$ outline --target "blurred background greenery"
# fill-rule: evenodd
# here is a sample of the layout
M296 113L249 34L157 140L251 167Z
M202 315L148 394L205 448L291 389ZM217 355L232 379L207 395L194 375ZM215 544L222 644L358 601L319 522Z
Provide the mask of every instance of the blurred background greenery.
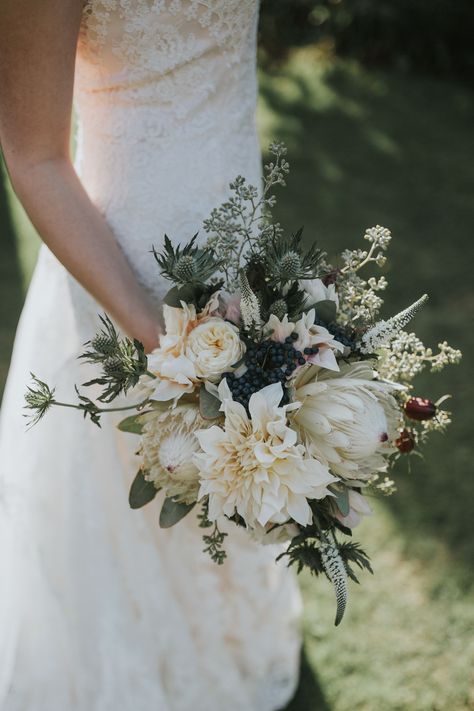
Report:
M472 352L474 348L474 234L474 42L474 12L472 0L263 0L260 27L260 101L258 118L263 147L273 138L286 141L291 168L287 188L280 194L278 217L289 230L304 225L307 240L316 240L334 255L342 249L360 246L365 228L378 223L390 228L394 236L386 275L390 284L383 313L389 315L428 291L432 300L416 321L416 331L431 346L444 339L465 352L461 367L449 367L440 375L419 377L416 393L434 399L447 392L452 394L453 423L445 437L435 435L424 459L412 457L399 461L396 496L375 503L376 514L359 527L358 536L373 559L375 577L363 576L361 587L352 586L349 610L341 628L333 629L334 601L329 583L303 578L305 647L300 688L287 711L455 711L474 708L474 477ZM38 239L14 197L4 173L0 193L0 382L6 377L15 326L36 255Z

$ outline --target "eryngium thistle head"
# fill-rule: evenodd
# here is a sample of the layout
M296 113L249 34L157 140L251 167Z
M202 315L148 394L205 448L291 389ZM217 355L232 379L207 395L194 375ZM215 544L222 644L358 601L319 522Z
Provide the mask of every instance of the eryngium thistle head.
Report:
M187 254L180 257L177 262L174 271L176 278L180 281L184 283L189 281L193 281L196 274L196 266L194 256Z
M92 339L90 343L91 347L98 353L105 355L111 355L116 349L117 344L116 340L108 336L103 332L101 332Z
M300 256L295 251L289 251L280 259L279 267L280 277L282 281L290 281L298 278L302 267L302 261Z
M287 302L283 299L279 299L274 301L270 307L269 312L274 315L281 320L283 319L285 315L288 311Z
M179 244L174 246L168 236L164 235L164 244L160 253L153 247L152 252L160 268L161 275L177 284L198 283L205 283L224 263L220 260L216 259L214 251L209 248L199 248L196 243L198 236L197 232L190 241L182 248Z
M118 357L110 357L105 360L103 364L103 369L105 373L109 375L122 374L123 370L123 364L122 360Z
M48 385L40 380L31 372L31 376L33 380L33 386L27 388L27 392L25 395L25 409L31 410L32 414L28 415L30 422L30 426L32 426L41 420L48 410L54 403L54 390L50 389Z

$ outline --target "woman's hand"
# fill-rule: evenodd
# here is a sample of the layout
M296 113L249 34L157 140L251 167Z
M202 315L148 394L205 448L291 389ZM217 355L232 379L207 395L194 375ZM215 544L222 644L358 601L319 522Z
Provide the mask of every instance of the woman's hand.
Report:
M127 334L143 342L148 353L158 344L158 313L141 287L109 227L86 193L71 164L69 150L75 57L83 3L78 0L0 0L0 140L14 189L41 237L51 250L68 270L92 295Z

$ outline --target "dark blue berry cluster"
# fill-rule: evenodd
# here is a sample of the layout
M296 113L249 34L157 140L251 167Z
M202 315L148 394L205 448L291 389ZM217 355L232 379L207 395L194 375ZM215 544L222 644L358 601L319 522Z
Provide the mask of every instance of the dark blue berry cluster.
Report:
M251 395L267 385L279 382L283 385L297 367L306 363L305 357L319 352L317 347L305 348L303 352L296 349L293 345L298 338L298 334L294 332L281 343L268 339L258 343L249 343L244 360L247 369L245 373L238 378L232 371L224 374L232 394L234 400L241 403L247 408ZM284 394L283 402L286 398Z
M351 335L347 328L339 325L334 322L329 325L317 319L315 321L316 325L324 326L331 334L335 340L336 340L346 347L350 348L352 352L356 347L355 339Z

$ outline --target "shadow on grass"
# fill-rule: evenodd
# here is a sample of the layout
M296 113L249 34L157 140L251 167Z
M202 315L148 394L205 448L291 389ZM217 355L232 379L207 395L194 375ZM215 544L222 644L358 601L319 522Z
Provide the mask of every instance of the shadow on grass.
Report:
M300 670L300 681L295 695L293 699L283 711L331 711L331 707L328 703L321 687L314 669L310 665L304 648L301 655Z
M290 231L304 224L306 239L318 241L332 256L344 248L364 246L360 239L366 228L378 223L390 227L394 235L386 276L391 284L385 296L384 316L400 309L428 291L431 302L412 327L430 347L445 339L465 354L461 367L448 367L441 376L425 374L416 381L416 394L436 399L445 392L452 393L453 424L445 436L433 436L424 461L412 457L412 473L406 474L406 461L399 467L399 494L387 502L406 538L408 553L431 559L434 546L445 543L451 561L460 563L460 574L470 586L474 556L474 487L473 414L474 390L471 369L474 335L474 292L472 286L474 215L474 166L466 148L471 143L474 114L474 93L456 85L395 75L366 73L355 65L337 65L325 69L309 54L299 54L279 73L261 75L262 124L266 137L286 141L291 171L277 211L278 218Z
M0 158L0 398L2 393L8 369L15 330L24 297L22 276L16 248L15 234L5 190L6 178L5 170Z

